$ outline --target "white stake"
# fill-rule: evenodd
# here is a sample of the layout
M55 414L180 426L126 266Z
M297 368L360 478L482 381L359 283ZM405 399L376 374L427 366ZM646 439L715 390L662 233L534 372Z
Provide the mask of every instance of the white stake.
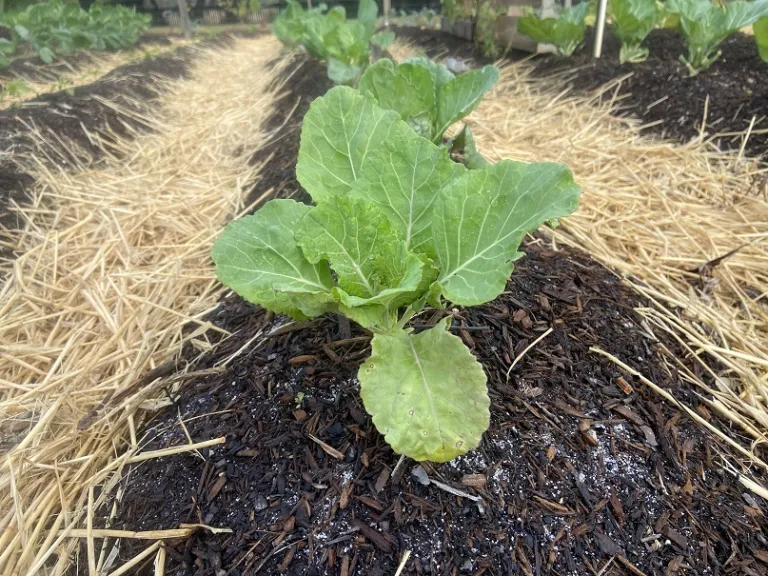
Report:
M599 0L597 19L595 25L595 36L593 54L594 58L600 58L601 54L603 37L606 15L607 0Z

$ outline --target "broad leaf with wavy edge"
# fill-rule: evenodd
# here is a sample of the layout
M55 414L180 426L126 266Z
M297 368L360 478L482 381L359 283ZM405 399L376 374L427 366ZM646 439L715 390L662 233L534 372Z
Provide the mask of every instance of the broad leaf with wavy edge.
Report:
M569 170L563 165L552 163L526 163L503 160L498 163L479 170L468 171L462 178L443 188L435 204L433 220L433 237L440 274L438 281L441 293L450 301L465 306L478 305L492 300L503 291L506 281L514 266L512 262L522 255L517 250L524 235L537 229L543 222L570 214L576 209L580 193Z
M327 260L336 274L338 286L348 294L364 298L371 298L383 290L396 287L404 274L408 254L405 244L385 214L372 203L347 196L334 196L310 210L296 232L296 241L309 261L314 263Z
M444 147L439 147L410 131L411 133L390 139L373 153L352 188L349 194L374 202L389 218L411 251L432 256L435 250L431 248L433 204L440 189L460 176L465 171L462 166L452 161Z
M390 334L376 334L372 341L372 355L362 366L358 374L364 406L372 416L374 424L395 452L404 454L418 461L445 462L476 447L489 424L489 401L486 385L486 377L481 366L458 337L447 332L452 318L448 317L433 328L414 335L403 331Z
M283 313L298 319L316 316L336 307L332 297L333 281L327 263L322 260L312 264L305 258L294 237L294 232L311 208L292 200L272 200L264 205L258 212L230 223L214 243L211 253L217 277L234 291L248 301L258 304L271 311Z
M499 81L499 72L497 68L489 65L477 70L472 70L454 78L440 89L438 97L438 108L436 120L436 125L433 135L433 141L440 142L444 133L449 126L466 116L478 106L484 94L494 86Z
M360 79L358 87L361 93L376 100L380 107L397 112L418 134L431 139L437 115L437 101L435 81L429 69L420 64L406 63L395 66L391 60L381 59L366 69Z
M324 96L314 100L303 121L297 167L297 179L318 204L336 194L346 194L357 178L370 155L391 135L410 130L399 118L395 112L381 109L371 100L352 88L341 86L329 90Z

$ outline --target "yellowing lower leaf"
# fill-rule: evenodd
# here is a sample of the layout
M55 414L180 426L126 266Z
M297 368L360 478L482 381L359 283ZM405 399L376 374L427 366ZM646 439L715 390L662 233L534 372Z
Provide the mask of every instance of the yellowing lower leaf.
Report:
M402 331L392 334L376 334L372 342L372 355L360 369L361 397L377 428L396 453L404 454L418 461L445 462L476 447L489 424L489 401L483 369L458 337L447 332L451 318L446 318L433 328L415 335Z

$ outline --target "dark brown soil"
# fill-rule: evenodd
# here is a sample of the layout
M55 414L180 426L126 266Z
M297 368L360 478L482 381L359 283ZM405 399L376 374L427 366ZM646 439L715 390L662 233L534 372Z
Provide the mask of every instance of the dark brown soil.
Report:
M570 59L549 54L534 57L535 73L542 75L571 71L569 82L577 92L589 92L627 74L632 75L621 84L621 93L629 96L621 102L623 111L648 123L663 122L646 128L648 132L684 142L699 136L706 101L709 97L705 135L746 131L755 116L754 131L768 129L768 65L760 59L753 36L734 34L722 43L722 57L708 70L692 77L678 61L679 55L685 53L685 47L679 33L669 30L656 30L650 34L645 43L650 49L650 56L645 63L620 65L618 58L620 42L606 29L602 58L596 61L592 56L592 41L590 32L583 46ZM410 28L398 30L398 35L412 39L430 54L444 53L465 58L477 56L469 42L441 32ZM764 156L768 151L768 133L750 135L745 151L752 156ZM726 136L715 139L722 149L738 149L743 142L740 136ZM513 59L531 55L514 52L507 56Z
M416 479L417 464L409 460L395 473L398 458L377 433L359 400L356 370L368 354L368 335L356 328L345 336L333 317L293 325L235 297L225 298L209 320L235 333L194 366L215 372L187 382L170 407L157 413L142 431L146 450L188 443L180 418L194 442L225 436L226 443L207 450L147 461L127 471L115 527L142 530L177 527L181 523L199 523L233 530L218 536L202 529L184 541L168 542L167 574L226 575L265 574L369 576L393 575L404 552L412 552L403 574L700 575L765 575L768 561L767 504L744 490L721 463L723 448L689 418L589 348L596 345L620 358L710 418L708 410L663 361L657 345L632 310L641 303L617 277L583 254L569 250L553 251L539 240L526 245L526 252L503 295L488 305L454 312L454 328L486 369L491 400L491 425L478 449L445 465L422 465L427 475L480 500L454 495ZM261 189L298 190L294 175L275 171L260 182ZM549 327L554 331L529 351L506 378L512 360ZM120 552L123 561L138 553L145 545L124 539ZM296 151L298 132L291 129L274 145ZM416 322L432 325L443 312L426 312ZM267 336L241 350L260 330ZM151 559L135 572L152 573ZM309 434L335 449L325 451ZM296 100L284 98L284 111Z

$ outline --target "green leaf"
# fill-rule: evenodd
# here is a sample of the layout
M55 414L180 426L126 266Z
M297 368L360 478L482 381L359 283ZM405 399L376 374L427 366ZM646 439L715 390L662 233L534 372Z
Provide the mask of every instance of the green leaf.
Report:
M380 107L397 112L418 134L431 139L437 112L436 90L433 78L429 70L419 64L401 64L396 67L389 59L381 59L369 67L362 76L358 87L361 93L376 100Z
M506 160L483 169L467 171L462 178L443 188L435 204L433 234L440 274L438 281L444 296L453 303L467 306L478 305L492 300L502 292L515 260L523 255L517 250L524 235L535 230L545 221L567 215L576 209L580 192L567 168L561 164L547 163L528 164Z
M366 39L371 37L373 34L375 23L378 12L378 7L375 0L359 0L357 19L365 28L367 34Z
M360 177L351 188L350 195L372 201L385 213L410 251L433 256L434 250L431 246L433 205L441 188L458 178L464 171L462 167L451 160L445 148L437 146L410 131L408 133L390 138L372 154L361 172Z
M570 56L583 40L586 29L585 19L589 10L589 2L583 2L562 11L558 18L541 18L534 14L527 14L517 20L517 32L531 38L537 42L556 45L559 54Z
M485 159L477 150L475 141L469 126L465 125L463 129L449 142L451 153L459 153L463 155L464 163L467 168L471 170L481 169L487 166L488 162Z
M21 24L18 24L13 27L16 33L22 40L27 41L31 41L32 35L29 29Z
M334 58L330 58L328 62L328 67L327 72L329 79L338 85L349 85L354 83L360 75L361 71L361 67L351 64L347 64Z
M622 47L629 45L639 45L647 36L664 18L664 7L655 0L610 0L609 7L609 13L614 33L622 42Z
M376 46L383 51L387 49L395 40L395 33L392 31L387 31L385 32L380 32L375 34L370 38L370 42Z
M322 261L312 264L306 259L296 243L294 232L312 208L291 200L271 200L253 215L244 217L229 224L213 245L211 254L216 267L216 275L222 282L248 301L258 304L271 311L283 313L298 319L316 316L326 311L335 309L332 296L333 281L327 263Z
M753 29L760 56L765 62L768 62L768 16L764 16L753 25Z
M361 394L365 408L371 414L376 427L396 453L404 454L418 461L445 462L478 446L483 433L489 426L489 401L483 369L458 337L447 332L452 318L448 317L433 328L414 335L401 331L391 334L375 334L372 343L372 354L359 371Z
M440 142L445 131L449 126L466 116L478 106L484 94L498 82L499 72L497 68L489 65L477 70L472 70L453 79L441 88L438 98L438 108L436 122L436 127L433 137L433 141Z
M316 203L320 203L334 195L347 193L360 173L368 158L388 137L409 129L394 112L381 109L370 99L351 88L340 86L329 90L326 95L314 100L303 121L297 167L297 178Z
M49 64L53 62L55 58L55 54L50 48L46 47L41 47L38 51L39 56L44 63Z
M406 59L403 63L412 64L417 64L427 68L430 72L435 82L436 89L438 94L442 87L452 80L455 76L445 65L434 61L424 56L414 56Z
M384 289L374 296L369 298L362 298L350 295L339 288L334 289L334 295L338 301L340 312L364 327L376 331L391 331L397 322L397 309L411 304L420 299L437 277L437 270L428 258L409 254L405 262L404 273L396 287Z
M309 261L316 263L327 259L336 274L338 286L349 295L367 298L375 296L385 289L396 287L402 277L408 253L404 243L386 215L371 202L347 196L333 196L310 210L296 232L296 240Z

